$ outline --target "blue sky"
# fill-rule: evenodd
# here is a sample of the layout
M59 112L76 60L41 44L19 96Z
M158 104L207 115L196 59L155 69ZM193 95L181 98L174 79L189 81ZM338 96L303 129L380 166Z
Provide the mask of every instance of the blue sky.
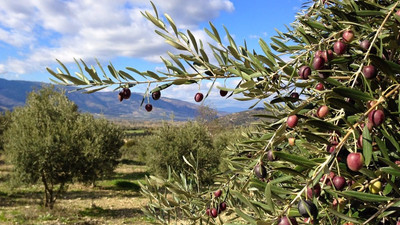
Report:
M11 1L7 0L0 5L0 77L12 80L24 80L49 82L49 75L45 70L45 66L56 67L55 58L60 59L73 69L72 58L82 58L90 63L96 57L105 65L110 61L119 69L124 69L127 65L141 70L156 70L163 66L159 62L159 56L171 49L162 39L154 33L154 26L144 19L140 12L146 10L152 10L148 0L42 0L38 1L26 0ZM284 24L289 24L295 19L295 15L306 0L204 0L200 1L190 0L154 0L161 13L168 13L182 30L190 29L199 38L203 40L210 40L203 31L210 20L223 34L223 24L227 27L237 43L242 44L245 39L250 48L258 49L258 41L260 37L268 42L271 36L275 35L275 29L284 30ZM192 101L194 93L198 91L198 85L177 87L165 92L163 96L179 98L183 100ZM216 108L233 107L247 107L252 104L221 99L215 91L207 102ZM205 92L209 84L202 84L201 91ZM140 88L132 91L143 91ZM227 85L235 85L228 82Z

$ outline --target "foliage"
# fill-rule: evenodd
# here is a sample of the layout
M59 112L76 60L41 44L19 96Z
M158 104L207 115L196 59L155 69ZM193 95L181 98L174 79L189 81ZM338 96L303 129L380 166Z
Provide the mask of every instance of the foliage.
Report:
M214 173L216 173L220 160L219 161L220 151L214 151L212 139L207 129L204 125L194 122L189 122L181 126L174 126L166 123L155 132L154 135L149 136L143 141L144 145L140 145L141 151L145 153L145 161L151 172L166 177L168 173L168 166L179 173L189 175L192 173L185 173L190 170L190 166L183 160L183 156L188 159L193 155L195 159L198 169L198 177L193 179L199 179L199 184L206 184L212 182Z
M118 149L122 144L120 138L122 134L104 120L95 120L91 116L79 114L77 106L66 97L63 92L57 92L51 87L44 87L36 92L31 92L27 99L26 106L15 109L11 115L11 122L4 135L5 139L5 151L14 168L19 180L29 183L35 183L39 180L43 182L45 191L45 206L52 208L60 192L64 191L66 183L70 182L75 178L92 181L115 168L115 160L119 156Z
M41 179L45 187L45 206L52 207L57 196L55 185L59 185L58 192L62 191L66 183L72 180L76 172L75 166L79 160L79 155L80 147L76 141L79 137L79 133L75 131L75 122L78 115L77 106L66 98L63 93L53 91L53 88L44 88L36 92L32 92L28 97L25 107L16 108L11 115L11 123L5 134L5 149L7 156L11 161L20 180L25 182L34 183Z
M4 149L3 150L4 141L3 134L8 127L10 120L10 115L11 115L9 111L7 111L3 113L0 112L0 151L1 153Z
M196 83L200 80L209 80L241 78L239 85L233 88L217 87L238 94L236 99L243 101L255 99L263 100L267 111L263 117L271 119L265 121L253 132L246 134L246 140L232 149L228 165L229 170L218 176L216 185L203 192L192 188L183 175L171 173L169 179L150 177L143 190L152 200L147 211L165 223L164 216L180 219L184 218L200 223L207 221L213 223L218 221L205 214L207 208L218 208L219 199L210 194L218 188L224 191L230 217L218 216L219 223L240 218L251 224L275 224L283 216L300 217L296 205L303 199L308 199L307 188L319 184L322 190L320 196L310 196L319 212L313 223L330 224L342 224L347 221L360 224L394 224L397 220L400 204L400 168L393 162L400 161L400 131L399 59L400 2L391 0L368 0L364 1L348 0L314 0L307 8L299 13L296 20L286 32L278 31L269 44L260 38L259 44L262 52L247 49L246 45L238 46L225 28L228 45L222 41L221 35L212 23L205 31L215 42L208 44L212 53L207 53L201 40L197 40L190 31L180 31L170 17L165 14L165 19L160 18L156 9L153 14L146 12L142 14L158 28L157 32L170 45L177 49L177 54L169 53L170 59L163 59L168 72L142 72L130 67L126 69L145 77L147 81L141 81L124 71L116 71L112 65L108 66L113 79L105 74L101 80L94 68L85 67L88 77L82 71L75 76L70 75L63 64L65 72L47 69L60 83L81 85L85 88L104 87L115 84L126 86L144 83L162 83L151 91L161 90L171 86ZM353 152L362 152L364 159L361 171L352 171L346 164L347 155ZM329 173L344 177L349 184L342 190L327 183ZM382 190L369 193L369 186L379 180L385 185ZM318 110L322 106L327 106L328 114L322 113ZM315 88L318 83L322 83L326 89ZM359 44L367 39L371 45ZM292 97L294 92L299 93L300 98ZM381 115L378 119L371 118L374 114ZM347 34L350 30L354 33L354 38ZM375 67L377 74L372 72L371 65Z
M78 175L80 181L89 182L93 185L95 185L95 181L113 172L118 164L118 160L121 156L120 148L123 144L122 138L123 134L120 129L103 118L95 119L91 114L83 114L78 117L77 124L75 127L79 131L81 135L79 140L82 147L80 152L81 156L78 167L79 167L80 171Z

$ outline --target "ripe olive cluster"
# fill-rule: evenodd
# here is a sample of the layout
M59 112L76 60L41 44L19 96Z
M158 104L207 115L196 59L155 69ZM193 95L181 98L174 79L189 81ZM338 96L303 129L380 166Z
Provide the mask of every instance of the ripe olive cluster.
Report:
M206 214L207 216L215 218L221 213L227 209L227 203L224 201L220 201L220 197L222 196L222 190L218 190L214 192L214 197L212 203L211 201L211 206L206 209Z
M124 100L125 99L129 99L131 95L131 92L129 88L124 88L119 92L118 97L118 98L120 102ZM161 93L160 91L156 91L152 93L152 96L153 100L157 100L160 99L161 95ZM145 107L146 111L151 112L153 108L152 104L149 103L145 105Z
M354 38L354 32L351 30L345 30L342 34L342 38L333 43L333 51L330 49L316 51L312 61L312 66L304 65L300 66L298 70L298 77L302 80L307 80L311 77L313 70L317 72L319 78L323 80L329 77L331 73L326 71L330 69L330 61L336 56L340 56L346 53L348 49L348 44L352 42ZM340 151L337 155L337 160L346 164L348 169L355 172L360 171L364 165L364 157L362 153L358 152L350 152L345 149L342 150L338 149L340 133L333 132L330 142L326 149L328 153L333 154ZM298 211L302 217L306 218L305 222L312 222L312 218L316 219L318 212L318 208L312 200L319 197L322 189L319 182L315 185L307 188L305 192L305 199L300 198L298 202ZM355 185L355 181L340 175L330 171L329 174L324 175L320 180L322 187L329 186L337 191L341 191L348 187L350 188ZM369 111L366 123L361 125L361 129L366 125L371 133L374 127L379 127L385 120L385 114L383 110L377 106L376 101L368 101L366 107ZM376 79L378 72L374 65L365 65L360 69L364 77L369 80ZM328 105L323 105L318 107L313 116L323 120L330 115L330 109ZM263 180L267 177L267 170L261 161L253 169L255 176ZM379 194L382 190L382 182L378 180L369 181L368 187L371 194ZM287 117L286 123L287 127L294 129L298 126L301 115L292 114ZM295 218L284 216L278 219L278 225L294 224L298 224ZM370 47L371 44L369 40L362 40L359 46L364 52L370 49L373 54L376 53L376 49ZM344 200L334 198L332 205L335 208L344 206ZM300 95L296 92L291 92L290 97L292 102L298 101ZM357 141L357 147L362 148L363 139L362 130L359 130L360 135ZM323 91L327 88L322 82L318 82L315 88L318 91ZM270 149L266 154L269 161L277 160ZM293 137L288 137L288 143L291 147L296 145L296 139ZM351 221L345 224L353 224ZM347 99L350 103L352 99Z

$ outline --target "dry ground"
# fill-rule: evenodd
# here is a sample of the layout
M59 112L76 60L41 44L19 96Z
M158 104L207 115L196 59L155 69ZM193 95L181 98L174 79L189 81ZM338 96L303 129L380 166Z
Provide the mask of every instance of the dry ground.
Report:
M4 158L0 158L0 224L152 224L153 222L142 213L141 208L146 205L147 200L140 195L138 181L143 181L146 174L146 167L132 160L123 160L116 170L115 175L109 178L98 182L95 188L78 184L69 185L67 192L63 194L61 198L57 200L53 210L42 207L42 201L43 189L40 184L37 185L13 188L8 180L11 170L11 166L4 163Z

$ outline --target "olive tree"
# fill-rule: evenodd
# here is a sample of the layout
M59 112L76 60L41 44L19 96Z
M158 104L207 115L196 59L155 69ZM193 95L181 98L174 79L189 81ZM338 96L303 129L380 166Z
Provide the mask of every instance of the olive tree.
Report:
M26 105L23 107L15 108L11 116L11 123L5 133L5 150L7 157L13 165L18 179L25 182L34 183L40 180L44 184L45 194L44 202L46 206L52 208L55 201L58 195L64 188L66 183L71 181L77 172L75 167L79 159L80 151L80 147L76 140L80 138L75 128L76 121L79 115L77 105L67 99L63 93L54 91L53 88L46 87L35 92L31 92L27 98Z
M0 154L3 150L4 140L3 135L9 124L10 120L10 113L11 112L7 111L3 113L0 112Z
M161 127L155 131L153 135L149 136L143 141L145 145L140 145L145 155L146 164L153 173L163 177L167 177L169 167L178 173L182 173L189 177L188 179L196 180L197 184L208 184L213 181L213 174L216 173L219 165L221 152L214 151L213 142L212 138L206 126L200 123L194 122L189 122L181 126L174 126L166 123ZM191 164L186 164L182 157L192 162Z
M244 132L245 142L229 146L231 154L227 158L227 171L216 175L218 182L213 186L193 190L184 178L172 174L168 179L149 177L142 192L152 200L147 209L148 214L165 223L172 219L183 219L198 223L223 223L240 219L252 224L298 224L302 217L316 224L395 224L398 219L400 210L400 166L400 140L399 67L400 2L392 0L314 0L309 3L285 32L278 31L269 44L263 39L259 40L260 52L238 45L225 27L226 44L217 28L211 23L206 32L215 42L207 43L211 51L206 50L202 41L195 38L189 30L180 30L166 13L162 18L154 6L154 13L144 11L143 15L157 27L156 32L170 45L177 49L175 54L169 52L169 59L162 58L168 72L139 71L131 67L117 71L110 63L108 76L101 67L102 74L82 63L87 74L71 75L61 62L63 69L56 72L48 68L58 83L81 85L92 91L115 84L127 88L135 85L160 83L144 95L160 91L174 85L196 84L201 80L240 79L239 85L232 87L215 87L229 92L240 101L257 99L264 102L266 120L251 132ZM138 74L148 79L143 82L133 74Z
M67 183L72 182L75 178L82 181L94 183L99 178L108 173L112 172L117 165L116 161L120 156L119 149L122 144L121 131L103 119L96 119L88 115L81 115L76 104L71 101L65 96L64 91L57 91L52 87L43 87L42 89L30 93L27 98L26 105L15 109L11 114L10 123L4 135L5 142L4 147L6 155L13 165L17 179L24 182L31 183L42 182L44 186L44 203L46 207L52 208L59 194L64 191Z
M111 174L118 164L118 160L121 156L120 148L123 146L123 132L117 126L112 124L104 118L95 118L89 114L81 114L78 118L76 127L74 128L80 131L80 143L81 147L80 158L78 162L77 168L79 168L78 180L91 184L95 187L95 181L99 179Z

